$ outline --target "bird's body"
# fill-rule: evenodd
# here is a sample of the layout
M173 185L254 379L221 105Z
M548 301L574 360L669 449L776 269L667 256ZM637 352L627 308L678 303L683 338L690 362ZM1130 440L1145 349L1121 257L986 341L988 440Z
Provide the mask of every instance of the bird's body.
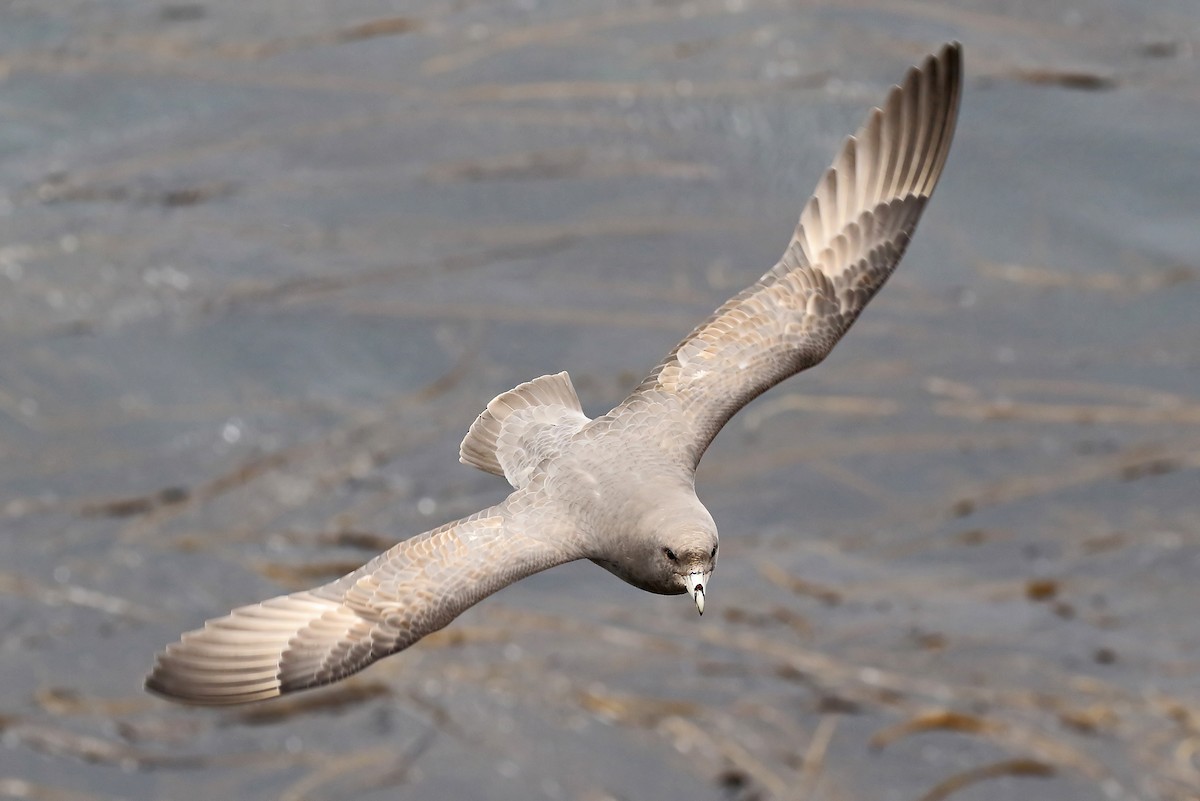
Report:
M145 686L171 699L196 704L237 704L337 681L447 625L464 610L513 581L566 562L587 558L641 589L660 594L690 593L701 612L718 554L717 526L694 492L694 471L713 437L742 406L778 382L823 360L892 272L941 173L953 135L960 91L960 51L955 43L913 70L846 144L808 203L781 261L754 284L732 298L683 340L623 403L592 421L584 415L566 373L544 376L496 397L471 427L459 453L463 462L506 478L515 489L502 503L400 543L359 569L327 585L239 608L188 634L160 654Z

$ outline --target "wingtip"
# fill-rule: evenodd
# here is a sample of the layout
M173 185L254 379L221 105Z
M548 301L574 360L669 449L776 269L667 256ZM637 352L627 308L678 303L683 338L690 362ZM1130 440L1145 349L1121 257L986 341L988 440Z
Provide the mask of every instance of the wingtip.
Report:
M160 660L144 679L143 689L150 694L170 702L191 706L233 706L271 699L282 694L279 681L261 681L245 687L235 687L227 685L205 685L181 682Z
M961 70L963 46L958 40L950 40L942 45L936 52L928 54L918 69L928 69L931 64L938 63Z
M159 653L143 685L148 692L178 703L207 706L242 704L274 697L290 691L330 681L306 659L313 653L328 655L353 628L363 623L356 615L339 604L305 591L234 609L229 615L207 621L203 627L186 633Z

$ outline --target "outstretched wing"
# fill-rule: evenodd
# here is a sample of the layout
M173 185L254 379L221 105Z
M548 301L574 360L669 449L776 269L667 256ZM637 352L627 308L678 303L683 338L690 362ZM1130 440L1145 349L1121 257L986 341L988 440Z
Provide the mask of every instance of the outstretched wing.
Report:
M203 628L188 633L160 654L145 684L148 689L172 700L201 705L241 704L338 681L444 627L465 609L516 580L580 556L571 546L571 532L536 500L540 493L518 492L499 505L400 543L351 574L326 585L236 609L227 616L208 621Z
M757 282L729 300L679 344L612 415L634 414L647 407L667 410L683 430L682 457L696 464L722 425L745 404L780 381L823 360L896 267L943 169L953 136L960 98L961 68L960 46L954 42L909 71L902 85L893 88L882 109L874 109L854 137L849 138L804 209L792 239L780 262Z

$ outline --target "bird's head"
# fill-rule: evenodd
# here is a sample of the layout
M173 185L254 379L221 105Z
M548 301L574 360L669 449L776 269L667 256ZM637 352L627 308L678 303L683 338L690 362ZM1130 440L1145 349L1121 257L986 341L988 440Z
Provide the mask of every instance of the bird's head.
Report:
M656 509L645 522L641 541L646 544L641 560L643 588L662 594L689 593L695 602L698 610L703 615L706 594L718 557L718 536L715 524L707 510L697 501L680 507Z
M673 546L667 545L661 546L660 567L666 582L674 587L674 593L685 592L691 595L701 615L704 611L706 591L717 560L718 546L714 532L712 536L704 538L694 537L680 538L690 544Z

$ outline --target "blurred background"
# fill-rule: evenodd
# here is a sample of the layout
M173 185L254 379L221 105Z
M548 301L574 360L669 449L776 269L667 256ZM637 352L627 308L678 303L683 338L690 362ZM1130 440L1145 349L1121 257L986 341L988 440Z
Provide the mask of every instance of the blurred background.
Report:
M1192 0L906 0L501 2L27 0L0 4L0 798L48 801L131 799L924 799L1196 799L1200 780L1200 70L1200 6ZM693 325L779 258L804 201L840 143L910 66L951 38L964 42L968 80L949 167L900 270L827 363L763 396L725 429L703 463L697 485L723 533L722 560L702 619L687 598L645 595L584 562L510 586L415 648L335 687L243 709L188 710L143 694L141 680L161 646L228 608L331 579L399 540L503 498L504 482L457 463L457 443L489 398L534 376L569 369L589 414L610 409Z

